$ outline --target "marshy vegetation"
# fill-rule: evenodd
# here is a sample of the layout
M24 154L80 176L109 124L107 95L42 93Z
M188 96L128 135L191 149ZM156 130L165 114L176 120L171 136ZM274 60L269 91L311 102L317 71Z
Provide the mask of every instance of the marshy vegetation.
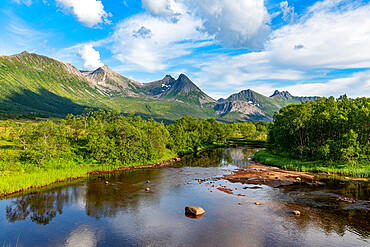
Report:
M137 116L124 116L117 111L87 110L81 115L70 115L60 121L18 122L10 120L0 122L0 195L10 193L31 187L37 187L49 184L56 181L85 176L88 171L103 171L115 169L119 167L151 164L166 160L179 154L195 151L207 147L221 145L227 145L228 140L244 139L262 140L267 137L267 131L271 123L220 123L213 119L200 119L187 116L177 120L173 123L168 125L151 120L144 120Z

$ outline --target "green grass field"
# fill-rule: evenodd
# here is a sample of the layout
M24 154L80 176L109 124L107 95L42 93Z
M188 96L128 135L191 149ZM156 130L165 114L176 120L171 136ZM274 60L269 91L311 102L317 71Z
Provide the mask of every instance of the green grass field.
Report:
M343 163L336 163L328 161L304 161L292 159L287 157L283 157L269 153L265 151L259 151L254 157L255 160L263 164L276 166L281 168L286 169L305 172L326 172L355 177L367 178L370 179L370 164L366 164L359 166L349 166Z

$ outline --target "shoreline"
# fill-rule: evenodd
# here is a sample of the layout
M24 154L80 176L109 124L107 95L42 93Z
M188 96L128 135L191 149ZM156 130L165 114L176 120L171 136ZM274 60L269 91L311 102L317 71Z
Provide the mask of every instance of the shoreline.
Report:
M118 172L138 169L159 168L166 167L171 165L175 162L180 161L180 156L189 154L199 152L205 151L217 148L225 148L234 147L238 144L245 145L255 142L259 143L262 141L244 140L236 143L235 140L231 140L226 143L221 143L203 146L199 147L199 149L179 155L173 156L165 160L158 162L146 165L139 165L125 166L111 169L107 170L96 170L86 171L84 175L78 176L68 176L64 178L55 180L41 185L34 185L28 186L24 188L9 192L0 194L0 200L12 195L19 193L25 192L29 190L43 188L54 184L72 181L80 179L85 178L90 175L103 175L112 174Z
M257 152L254 157L254 160L262 165L276 167L282 170L288 171L317 174L321 176L331 177L335 177L339 179L370 182L370 166L368 169L364 167L339 167L330 166L325 166L325 162L330 164L330 162L318 161L302 161L279 156L280 155L275 155L265 151Z
M62 179L58 179L41 185L33 185L20 189L10 192L0 194L0 200L1 200L9 196L28 191L34 189L39 189L47 187L54 184L67 182L85 178L89 176L113 174L117 172L132 170L142 169L157 168L161 168L171 166L175 162L181 161L180 155L179 154L162 161L146 165L141 165L125 166L111 169L107 170L96 170L86 171L84 175L80 176L74 176L66 177ZM182 154L183 155L209 150L217 148L226 148L231 147L236 144L232 142L221 144L215 144L208 146L202 147L195 151Z
M261 184L265 183L267 178L271 187L277 187L281 185L291 184L293 182L306 182L310 183L324 179L340 179L348 181L357 181L370 183L370 178L361 178L350 176L333 173L328 173L316 171L299 171L292 169L286 168L273 164L266 164L259 161L255 161L252 166L252 168L266 169L270 169L271 175L275 172L286 175L288 181L276 184L276 181L280 181L280 179L272 179L273 175L264 177L265 179L260 180L262 173L255 176L250 173L247 177L246 175L244 169L237 169L232 176L228 175L222 177L230 181L246 183L246 180L252 178L254 184ZM67 182L85 178L89 176L95 176L111 174L124 171L132 170L168 167L181 160L180 155L177 155L162 161L146 165L140 165L126 166L105 170L95 170L87 171L83 176L73 176L60 179L41 185L35 186L31 186L11 192L0 194L0 200L12 195L34 189L40 189L54 184ZM234 143L226 143L219 145L215 144L211 146L204 147L193 152L185 153L188 154L205 151L218 148L237 148ZM246 143L242 146L241 142L239 147L247 147L254 148ZM296 180L298 176L301 177L299 181ZM315 175L309 174L310 173L315 173ZM253 178L257 177L257 179Z
M95 170L86 172L85 175L81 176L73 177L68 177L64 179L56 180L47 184L39 186L30 186L26 188L11 192L8 193L0 194L0 200L1 200L9 196L19 193L25 192L32 189L40 189L54 184L67 182L85 178L89 176L113 174L117 172L132 170L146 169L153 168L161 168L170 166L176 162L180 161L181 159L178 155L176 156L171 158L163 161L147 165L129 166L125 167L121 167L110 170L105 171L103 170Z
M324 174L308 174L307 172L286 170L275 166L266 165L259 162L252 162L251 165L246 168L239 168L235 170L232 174L226 174L219 178L225 179L233 183L238 183L256 185L266 185L270 187L276 188L284 186L305 184L313 186L317 186L324 185L328 179L340 180L340 177L335 176L335 174L328 175ZM351 182L362 182L368 185L369 181L352 178L348 178L344 181Z

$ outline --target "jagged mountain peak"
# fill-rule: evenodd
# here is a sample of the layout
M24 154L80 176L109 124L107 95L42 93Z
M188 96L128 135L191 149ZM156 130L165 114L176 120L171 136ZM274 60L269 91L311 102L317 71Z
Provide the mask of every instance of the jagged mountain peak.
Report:
M275 97L281 97L283 99L289 100L293 99L293 97L288 91L284 91L280 92L279 90L275 90L273 94L273 95L270 96L270 98Z
M180 80L189 80L190 82L189 76L188 78L185 74L181 73L178 78Z
M170 84L174 81L176 80L170 75L166 75L161 81L162 84Z
M189 102L194 103L198 105L202 105L205 103L214 102L216 101L207 95L197 86L184 74L180 74L178 79L174 79L171 75L167 75L161 80L142 84L142 89L145 94L152 97L160 99L171 100L176 101Z
M108 93L112 93L113 92L122 96L138 96L139 94L137 89L138 83L134 81L122 76L116 72L112 70L106 65L100 67L93 71L89 71L83 72L86 78L94 82L96 87Z
M232 95L228 98L227 97L226 101L236 101L259 102L261 97L266 97L250 89L246 89Z

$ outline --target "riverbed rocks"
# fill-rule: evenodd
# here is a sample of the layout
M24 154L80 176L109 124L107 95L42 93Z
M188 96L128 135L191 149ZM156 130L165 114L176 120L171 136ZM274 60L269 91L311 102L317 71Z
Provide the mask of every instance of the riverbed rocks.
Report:
M349 203L353 203L360 202L359 200L353 198L343 197L339 197L337 200Z
M202 208L198 206L186 206L185 209L185 214L187 214L195 216L203 215L205 212L206 211Z
M292 214L297 216L301 215L301 212L297 210L293 210L295 211L292 211Z
M272 187L277 187L290 185L297 184L303 184L316 185L317 181L315 180L315 176L297 172L281 170L281 169L274 167L266 166L258 164L253 164L247 168L249 169L238 169L231 174L224 175L222 178L235 183L239 183L259 185L266 185Z
M150 188L146 188L145 191L148 191L146 192L150 191Z

